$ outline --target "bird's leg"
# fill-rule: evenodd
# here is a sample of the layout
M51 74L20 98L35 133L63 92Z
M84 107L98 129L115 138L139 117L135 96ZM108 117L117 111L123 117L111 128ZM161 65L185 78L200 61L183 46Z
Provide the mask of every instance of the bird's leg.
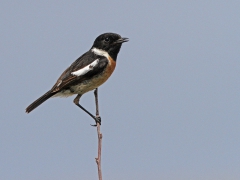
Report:
M96 120L97 118L99 123L100 122L99 124L101 125L101 117L99 115L99 111L98 98L98 89L97 87L94 91L95 100L96 108Z
M93 115L83 107L79 104L79 101L82 95L78 94L74 100L73 102L80 108L93 118L96 122L97 124L97 121L100 125L101 123L101 117L100 119L97 117L96 117Z

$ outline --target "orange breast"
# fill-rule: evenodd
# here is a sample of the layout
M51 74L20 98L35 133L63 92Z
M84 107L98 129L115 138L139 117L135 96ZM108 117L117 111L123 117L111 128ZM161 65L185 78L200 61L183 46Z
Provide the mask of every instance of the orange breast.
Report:
M116 61L115 61L110 57L108 58L109 62L109 63L103 73L96 78L93 78L92 82L94 85L95 83L97 87L101 85L110 77L114 70L116 66Z
M105 73L104 71L105 77L106 78L104 82L110 77L114 70L116 66L116 61L115 61L110 57L108 58L109 62L108 66L106 68Z
M107 66L104 71L100 74L94 77L79 84L71 87L72 90L74 91L73 94L83 94L89 91L93 90L97 88L105 82L106 82L109 77L110 77L114 70L116 66L116 61L114 61L109 55L108 60L109 62Z

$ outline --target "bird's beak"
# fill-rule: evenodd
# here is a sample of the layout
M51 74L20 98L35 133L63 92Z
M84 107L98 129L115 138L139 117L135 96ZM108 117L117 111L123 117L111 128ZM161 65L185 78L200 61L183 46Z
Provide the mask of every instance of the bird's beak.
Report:
M127 42L129 41L129 38L122 38L118 39L115 43L117 44Z

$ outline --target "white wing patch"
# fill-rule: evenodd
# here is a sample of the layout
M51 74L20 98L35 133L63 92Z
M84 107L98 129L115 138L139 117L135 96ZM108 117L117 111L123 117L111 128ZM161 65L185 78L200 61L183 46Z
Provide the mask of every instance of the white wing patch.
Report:
M61 85L60 84L62 83L62 81L61 79L57 85L57 87Z
M80 76L85 74L90 71L99 63L99 59L97 59L90 64L79 70L75 71L71 73L73 75Z

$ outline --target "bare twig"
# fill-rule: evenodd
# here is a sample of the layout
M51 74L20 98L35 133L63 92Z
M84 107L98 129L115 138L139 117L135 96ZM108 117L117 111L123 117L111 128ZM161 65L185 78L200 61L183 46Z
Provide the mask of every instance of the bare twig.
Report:
M102 180L101 162L101 156L102 140L102 135L100 131L100 126L99 122L95 122L97 123L97 127L98 143L98 156L96 159L95 157L98 169L98 174L99 180ZM94 92L95 97L96 111L96 118L100 118L99 113L98 98L98 89L96 88Z

